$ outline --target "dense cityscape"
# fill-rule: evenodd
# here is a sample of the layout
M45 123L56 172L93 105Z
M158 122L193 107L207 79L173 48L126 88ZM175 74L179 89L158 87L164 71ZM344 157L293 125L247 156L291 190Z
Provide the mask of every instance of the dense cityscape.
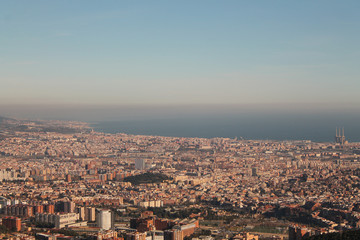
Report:
M265 0L184 0L180 1L58 0L1 0L0 8L0 239L11 240L360 240L360 75L359 60L360 24L360 0L273 1Z
M87 123L56 121L30 121L2 118L0 133L0 180L2 228L1 237L9 239L115 239L136 240L229 239L304 239L308 237L357 229L360 225L360 143L350 143L345 140L344 129L336 129L335 142L318 143L307 140L293 141L251 140L223 138L185 138L102 133L93 131Z

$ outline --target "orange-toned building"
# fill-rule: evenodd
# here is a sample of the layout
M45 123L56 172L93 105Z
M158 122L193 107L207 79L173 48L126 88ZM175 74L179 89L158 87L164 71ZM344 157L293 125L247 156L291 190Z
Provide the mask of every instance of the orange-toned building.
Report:
M176 222L172 220L164 219L157 218L151 211L147 211L142 213L140 218L132 219L130 221L130 228L136 229L138 232L143 233L152 231L153 232L160 231L164 231L164 237L171 240L181 240L185 237L192 235L199 226L199 221L194 219L190 221L186 221Z
M13 231L17 231L17 232L21 230L21 219L17 217L6 217L2 219L2 225L6 227L8 230Z

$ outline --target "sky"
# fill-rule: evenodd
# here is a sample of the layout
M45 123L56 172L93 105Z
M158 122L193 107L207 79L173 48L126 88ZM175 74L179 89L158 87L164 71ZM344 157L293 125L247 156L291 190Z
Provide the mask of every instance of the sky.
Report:
M327 110L349 108L359 109L360 71L359 65L360 53L360 13L360 1L306 0L300 1L276 0L238 1L187 0L181 1L112 1L72 0L52 1L0 0L0 109L30 109L35 106L119 106L159 106L215 105L220 106L230 105L266 107L284 106L288 109L321 108L325 105Z

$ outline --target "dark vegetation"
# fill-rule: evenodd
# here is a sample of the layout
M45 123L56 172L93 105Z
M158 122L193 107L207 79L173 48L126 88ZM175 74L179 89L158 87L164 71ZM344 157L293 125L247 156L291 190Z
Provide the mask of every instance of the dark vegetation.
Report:
M310 238L305 238L308 240L349 240L360 239L360 230L352 230L348 231L345 231L341 233L332 233L319 235L308 237Z
M281 208L280 206L276 206L273 210L265 213L264 216L268 218L274 217L280 220L285 220L293 222L299 223L316 227L326 227L326 224L323 223L318 221L311 216L311 211L301 207L295 208L291 208L287 207Z
M191 208L176 210L167 211L166 208L155 208L149 207L148 210L153 212L154 214L155 215L161 218L167 218L172 219L181 218L179 219L189 218L191 214L197 214L201 212L201 209L197 208Z
M160 183L168 180L172 180L172 178L164 174L158 173L146 173L138 175L126 177L123 181L126 182L130 182L134 185L144 184L149 183Z
M35 222L35 226L38 228L54 228L55 226L54 224L48 223L39 222Z
M4 225L0 225L0 233L8 233L9 231Z
M80 235L76 232L72 230L62 229L54 229L50 231L53 233L57 233L62 234L66 236L78 236Z
M200 236L209 236L211 235L211 231L210 230L206 230L202 229L202 230L196 232L189 236L184 237L184 240L190 240L194 238L198 238Z

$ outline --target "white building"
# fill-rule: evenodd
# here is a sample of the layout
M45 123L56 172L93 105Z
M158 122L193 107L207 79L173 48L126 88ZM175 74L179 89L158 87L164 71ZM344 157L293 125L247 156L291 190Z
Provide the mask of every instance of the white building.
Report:
M135 162L135 169L140 170L144 170L145 168L145 160L143 159L136 159Z
M103 210L97 210L96 218L97 224L98 227L105 230L108 230L112 228L112 214L110 210L105 210L101 209Z
M55 227L56 228L61 229L59 228L63 228L76 222L79 218L77 213L72 213L58 214L60 213L54 214L46 214L42 213L40 214L36 214L35 219L36 222L53 224Z
M156 231L151 231L146 234L148 234L147 236L151 235L149 236L151 236L151 240L164 240L164 233L163 231L155 230Z
M1 169L0 172L0 181L7 180L14 180L18 179L16 171L14 170Z
M143 201L138 203L138 206L146 208L151 207L163 207L163 201L161 200L153 200L151 201Z
M6 199L5 197L0 196L0 208L7 207L5 206L11 205L11 200L10 199Z

